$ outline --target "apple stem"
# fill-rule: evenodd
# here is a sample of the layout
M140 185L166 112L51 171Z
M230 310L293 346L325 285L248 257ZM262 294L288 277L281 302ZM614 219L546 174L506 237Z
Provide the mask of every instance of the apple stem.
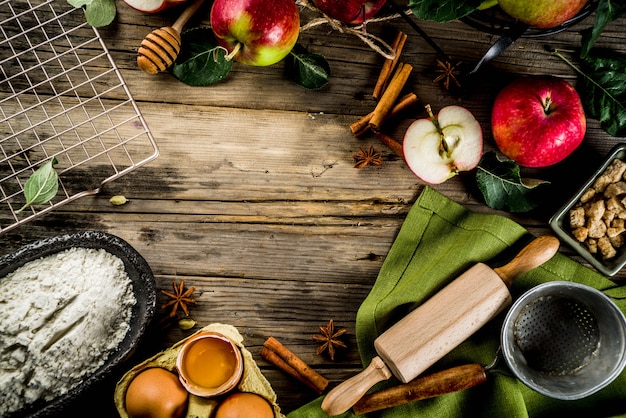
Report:
M425 107L426 110L431 120L435 121L435 117L432 111L430 104L426 104Z
M551 97L547 97L545 100L545 102L543 104L543 109L545 114L549 114L550 112L551 105L552 101L551 102Z
M232 60L239 52L241 50L242 44L241 42L237 42L233 50L225 56L225 60L228 61Z

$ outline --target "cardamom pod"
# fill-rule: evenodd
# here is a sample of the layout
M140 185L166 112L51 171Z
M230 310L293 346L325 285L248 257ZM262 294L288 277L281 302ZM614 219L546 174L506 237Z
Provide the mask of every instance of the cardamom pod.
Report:
M196 325L196 321L190 318L183 318L178 321L178 325L181 330L188 330L192 328Z
M113 205L117 206L120 205L124 205L128 201L126 197L122 195L115 195L117 196L112 196L109 200L109 202Z

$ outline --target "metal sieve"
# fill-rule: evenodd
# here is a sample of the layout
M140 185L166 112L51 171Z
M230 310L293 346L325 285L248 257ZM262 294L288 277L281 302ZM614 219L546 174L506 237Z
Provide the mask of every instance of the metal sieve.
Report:
M626 319L617 306L603 293L591 287L577 283L562 281L555 281L536 286L521 296L512 306L505 319L501 332L502 353L512 373L527 386L544 395L557 399L570 400L586 397L607 386L622 372L626 363Z

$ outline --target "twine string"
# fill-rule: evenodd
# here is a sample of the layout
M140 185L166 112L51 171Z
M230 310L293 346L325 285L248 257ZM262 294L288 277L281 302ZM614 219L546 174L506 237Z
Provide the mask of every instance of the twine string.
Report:
M381 22L396 19L401 16L398 12L387 16L372 18L356 26L347 26L342 22L327 15L322 12L315 6L311 4L309 0L297 0L296 3L301 6L318 13L322 15L322 17L312 19L307 23L301 27L300 31L303 32L318 26L326 24L330 26L331 29L344 34L352 35L357 37L372 49L387 59L394 59L396 54L392 46L379 37L372 34L367 31L367 24ZM409 9L406 13L410 13Z

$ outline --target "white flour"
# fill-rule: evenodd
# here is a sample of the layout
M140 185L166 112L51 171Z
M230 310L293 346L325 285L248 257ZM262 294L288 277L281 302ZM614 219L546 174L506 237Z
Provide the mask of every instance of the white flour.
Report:
M52 400L78 385L103 364L110 354L124 338L128 331L132 305L136 303L130 279L126 273L121 259L103 250L73 248L28 263L0 280L0 417L12 412L39 399Z

